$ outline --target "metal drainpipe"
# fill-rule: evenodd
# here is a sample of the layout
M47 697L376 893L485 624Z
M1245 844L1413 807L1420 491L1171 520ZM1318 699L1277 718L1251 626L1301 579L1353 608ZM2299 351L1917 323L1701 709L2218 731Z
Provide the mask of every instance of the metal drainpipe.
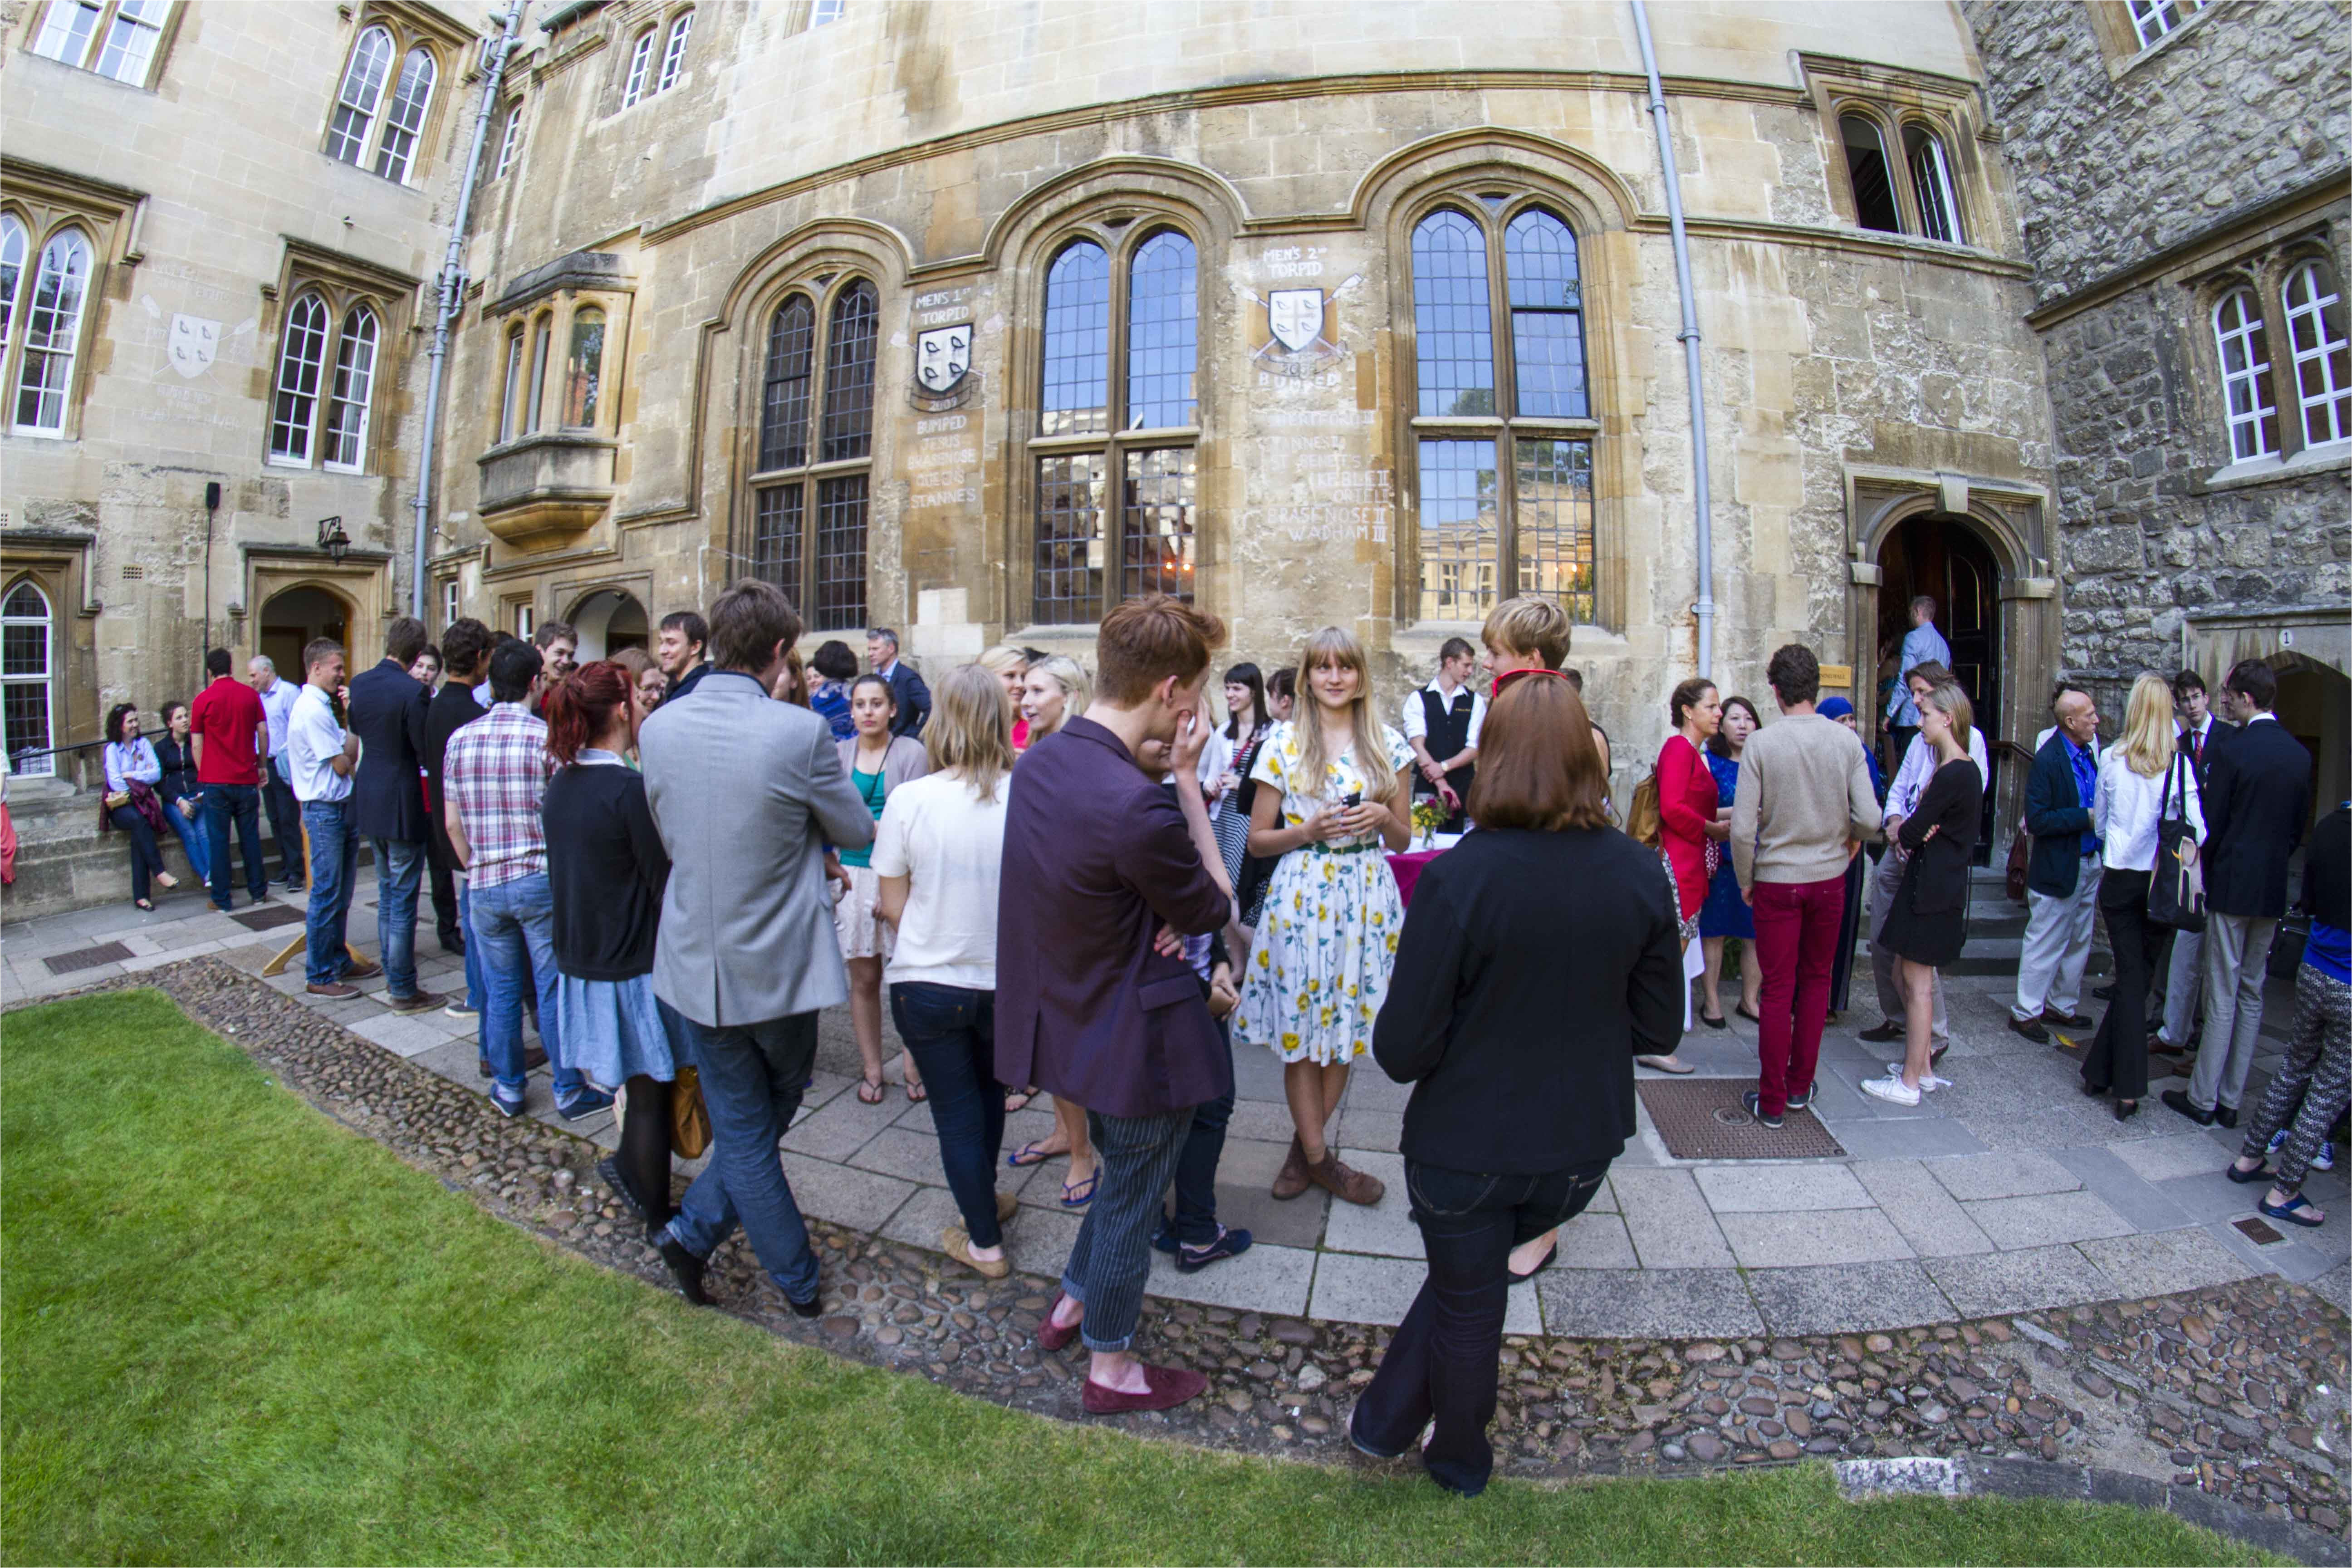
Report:
M437 424L446 359L455 320L460 314L467 279L462 263L473 194L506 63L513 46L526 0L512 0L485 59L482 93L475 121L466 174L439 280L439 297L435 334L428 354L428 374L415 509L411 613L420 620L426 616L425 559L428 552L430 504L437 450Z
M1630 0L1648 86L1650 110L1662 162L1682 316L1681 342L1685 344L1691 416L1696 510L1697 674L1711 676L1713 624L1717 607L1712 596L1711 507L1706 426L1701 364L1701 342L1677 170L1665 103L1643 0Z

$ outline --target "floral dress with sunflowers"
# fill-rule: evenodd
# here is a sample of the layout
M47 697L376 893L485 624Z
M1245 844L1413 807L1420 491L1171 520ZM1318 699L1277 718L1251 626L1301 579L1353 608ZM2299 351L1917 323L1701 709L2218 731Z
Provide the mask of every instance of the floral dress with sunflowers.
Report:
M1370 1049L1374 1024L1392 974L1404 908L1377 832L1300 847L1283 856L1272 874L1235 1017L1236 1040L1272 1048L1286 1062L1346 1063ZM1326 763L1322 781L1303 778L1302 736L1296 723L1274 725L1251 771L1251 778L1283 792L1277 826L1300 827L1321 809L1366 786L1352 751ZM1411 764L1413 756L1398 732L1382 725L1380 735L1390 776Z

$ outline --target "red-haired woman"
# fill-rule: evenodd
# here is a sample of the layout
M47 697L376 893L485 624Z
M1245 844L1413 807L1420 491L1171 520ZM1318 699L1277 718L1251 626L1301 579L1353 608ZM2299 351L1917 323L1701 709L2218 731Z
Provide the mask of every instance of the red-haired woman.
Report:
M598 660L583 666L551 693L547 704L548 753L558 768L546 788L541 811L553 907L553 943L560 978L557 997L567 1059L586 1078L602 1088L627 1089L620 1151L598 1163L599 1173L656 1236L673 1214L669 1160L674 1049L655 999L650 978L668 858L650 813L643 776L623 761L635 744L639 713L628 669L614 661Z

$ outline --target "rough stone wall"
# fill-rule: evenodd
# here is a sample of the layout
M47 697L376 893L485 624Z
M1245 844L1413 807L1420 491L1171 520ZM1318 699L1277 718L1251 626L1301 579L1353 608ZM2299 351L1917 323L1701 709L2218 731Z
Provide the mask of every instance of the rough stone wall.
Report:
M2118 79L2110 71L2119 46L2102 42L2088 5L2034 0L1964 0L1962 9L1976 35L1994 118L2006 133L2040 300L2055 299L2194 233L2224 216L2343 165L2352 147L2352 51L2344 47L2345 11L2331 0L2225 0L2151 50Z

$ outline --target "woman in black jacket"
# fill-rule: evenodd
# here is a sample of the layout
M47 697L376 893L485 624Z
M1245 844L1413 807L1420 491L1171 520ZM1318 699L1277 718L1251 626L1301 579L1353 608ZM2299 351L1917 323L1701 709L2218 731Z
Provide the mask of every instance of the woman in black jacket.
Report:
M1919 704L1921 738L1935 751L1938 764L1913 813L1904 820L1896 839L1908 862L1876 940L1899 957L1906 1003L1906 1061L1890 1065L1886 1078L1865 1080L1861 1087L1873 1096L1908 1107L1917 1106L1925 1093L1946 1083L1933 1075L1931 1058L1935 978L1940 967L1957 959L1966 941L1970 861L1978 840L1984 780L1969 751L1973 708L1958 685L1949 681L1936 686Z
M201 815L203 807L202 792L189 739L190 711L186 702L174 700L164 704L162 713L165 732L152 742L163 774L155 791L164 808L164 820L181 842L197 883L210 882L209 845Z
M1603 767L1583 702L1565 679L1539 670L1513 684L1489 709L1469 809L1478 829L1422 872L1402 931L1394 976L1374 1031L1374 1057L1393 1079L1413 1084L1401 1139L1412 1216L1423 1236L1430 1275L1350 1418L1350 1440L1364 1453L1389 1458L1408 1450L1433 1415L1425 1467L1441 1487L1469 1496L1485 1489L1494 1461L1485 1432L1494 1412L1511 1249L1582 1212L1635 1128L1634 1056L1671 1052L1680 1039L1684 986L1674 889L1654 855L1602 820Z

